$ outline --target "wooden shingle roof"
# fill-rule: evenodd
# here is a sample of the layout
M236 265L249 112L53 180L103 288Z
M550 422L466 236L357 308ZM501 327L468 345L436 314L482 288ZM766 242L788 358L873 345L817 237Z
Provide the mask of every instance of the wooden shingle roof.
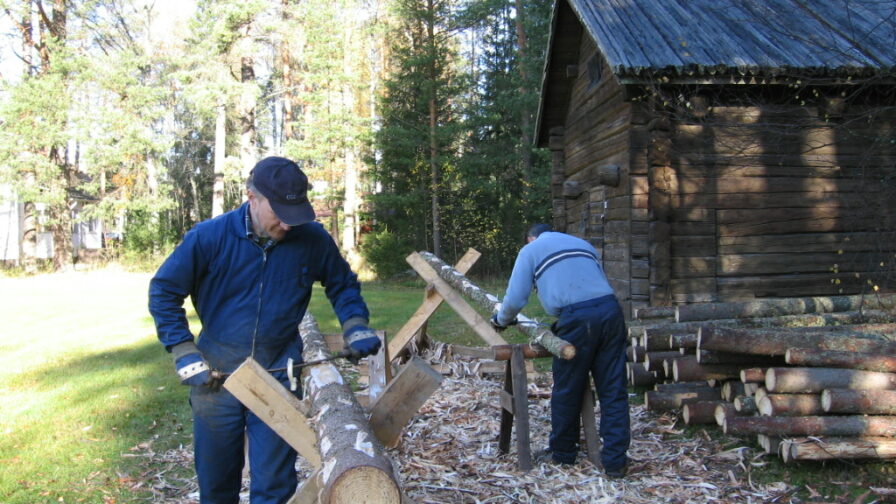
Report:
M794 69L821 75L874 74L896 70L896 0L559 0L568 2L587 32L595 41L615 74L620 78L660 74L698 76L725 73L776 75L789 73Z

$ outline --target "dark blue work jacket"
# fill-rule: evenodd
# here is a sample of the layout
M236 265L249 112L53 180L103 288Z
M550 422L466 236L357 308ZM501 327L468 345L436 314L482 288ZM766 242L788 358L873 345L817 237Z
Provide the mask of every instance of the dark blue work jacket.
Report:
M318 222L292 228L282 240L265 249L248 236L246 220L249 204L244 205L213 219L197 224L164 262L150 282L149 309L155 320L158 337L168 350L178 343L193 340L182 303L189 295L203 326L197 345L212 368L227 372L232 371L254 352L254 359L267 368L283 366L287 357L299 360L303 346L298 335L298 325L307 310L314 281L321 282L340 322L356 317L368 319L369 313L361 295L357 278L340 254L334 241Z

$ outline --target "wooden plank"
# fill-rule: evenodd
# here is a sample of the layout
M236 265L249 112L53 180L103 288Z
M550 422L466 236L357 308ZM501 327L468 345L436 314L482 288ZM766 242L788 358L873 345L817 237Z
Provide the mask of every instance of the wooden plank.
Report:
M419 333L428 320L441 304L443 300L442 296L435 291L432 296L428 295L424 301L410 318L389 343L388 354L393 358L397 357L417 333ZM463 274L466 274L479 258L481 253L470 247L454 267Z
M415 355L406 364L382 393L371 409L370 422L371 427L378 439L388 448L392 448L398 445L402 430L410 421L424 403L441 384L443 377L424 361Z
M503 345L508 344L502 337L495 332L490 323L471 307L449 284L439 277L435 270L417 253L409 255L406 259L417 272L427 283L431 283L445 300L464 321L489 345Z
M287 504L318 504L318 497L322 488L321 475L321 469L319 468L314 471L308 477L299 487L294 495L290 499Z
M860 252L880 250L881 245L887 243L896 243L896 233L874 232L845 232L843 233L803 233L792 235L727 236L719 238L718 252L723 255L730 254L756 253L831 252Z
M308 423L308 418L300 412L299 400L259 364L250 357L228 377L222 386L227 390L282 438L315 468L319 468L322 464L317 444L317 436Z
M513 407L516 430L518 464L519 470L526 471L533 469L530 447L529 420L528 411L528 395L526 370L522 352L516 344L512 350L511 360L512 390L514 401Z

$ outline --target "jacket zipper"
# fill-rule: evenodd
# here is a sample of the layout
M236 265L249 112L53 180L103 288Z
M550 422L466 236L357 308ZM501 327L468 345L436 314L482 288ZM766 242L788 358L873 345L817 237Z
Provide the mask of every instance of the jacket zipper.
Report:
M258 290L258 299L256 315L256 319L253 332L251 356L254 358L255 354L256 341L259 329L262 303L262 295L264 284L264 276L268 254L268 250L256 243L256 245L262 250L262 257L261 272Z

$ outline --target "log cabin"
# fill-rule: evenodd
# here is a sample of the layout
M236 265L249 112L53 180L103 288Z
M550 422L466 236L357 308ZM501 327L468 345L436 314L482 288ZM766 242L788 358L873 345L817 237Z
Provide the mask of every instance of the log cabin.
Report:
M602 253L605 270L629 316L634 308L775 297L849 294L893 289L896 254L896 26L893 2L848 0L557 0L554 9L534 141L552 152L551 190L554 228L587 239Z

